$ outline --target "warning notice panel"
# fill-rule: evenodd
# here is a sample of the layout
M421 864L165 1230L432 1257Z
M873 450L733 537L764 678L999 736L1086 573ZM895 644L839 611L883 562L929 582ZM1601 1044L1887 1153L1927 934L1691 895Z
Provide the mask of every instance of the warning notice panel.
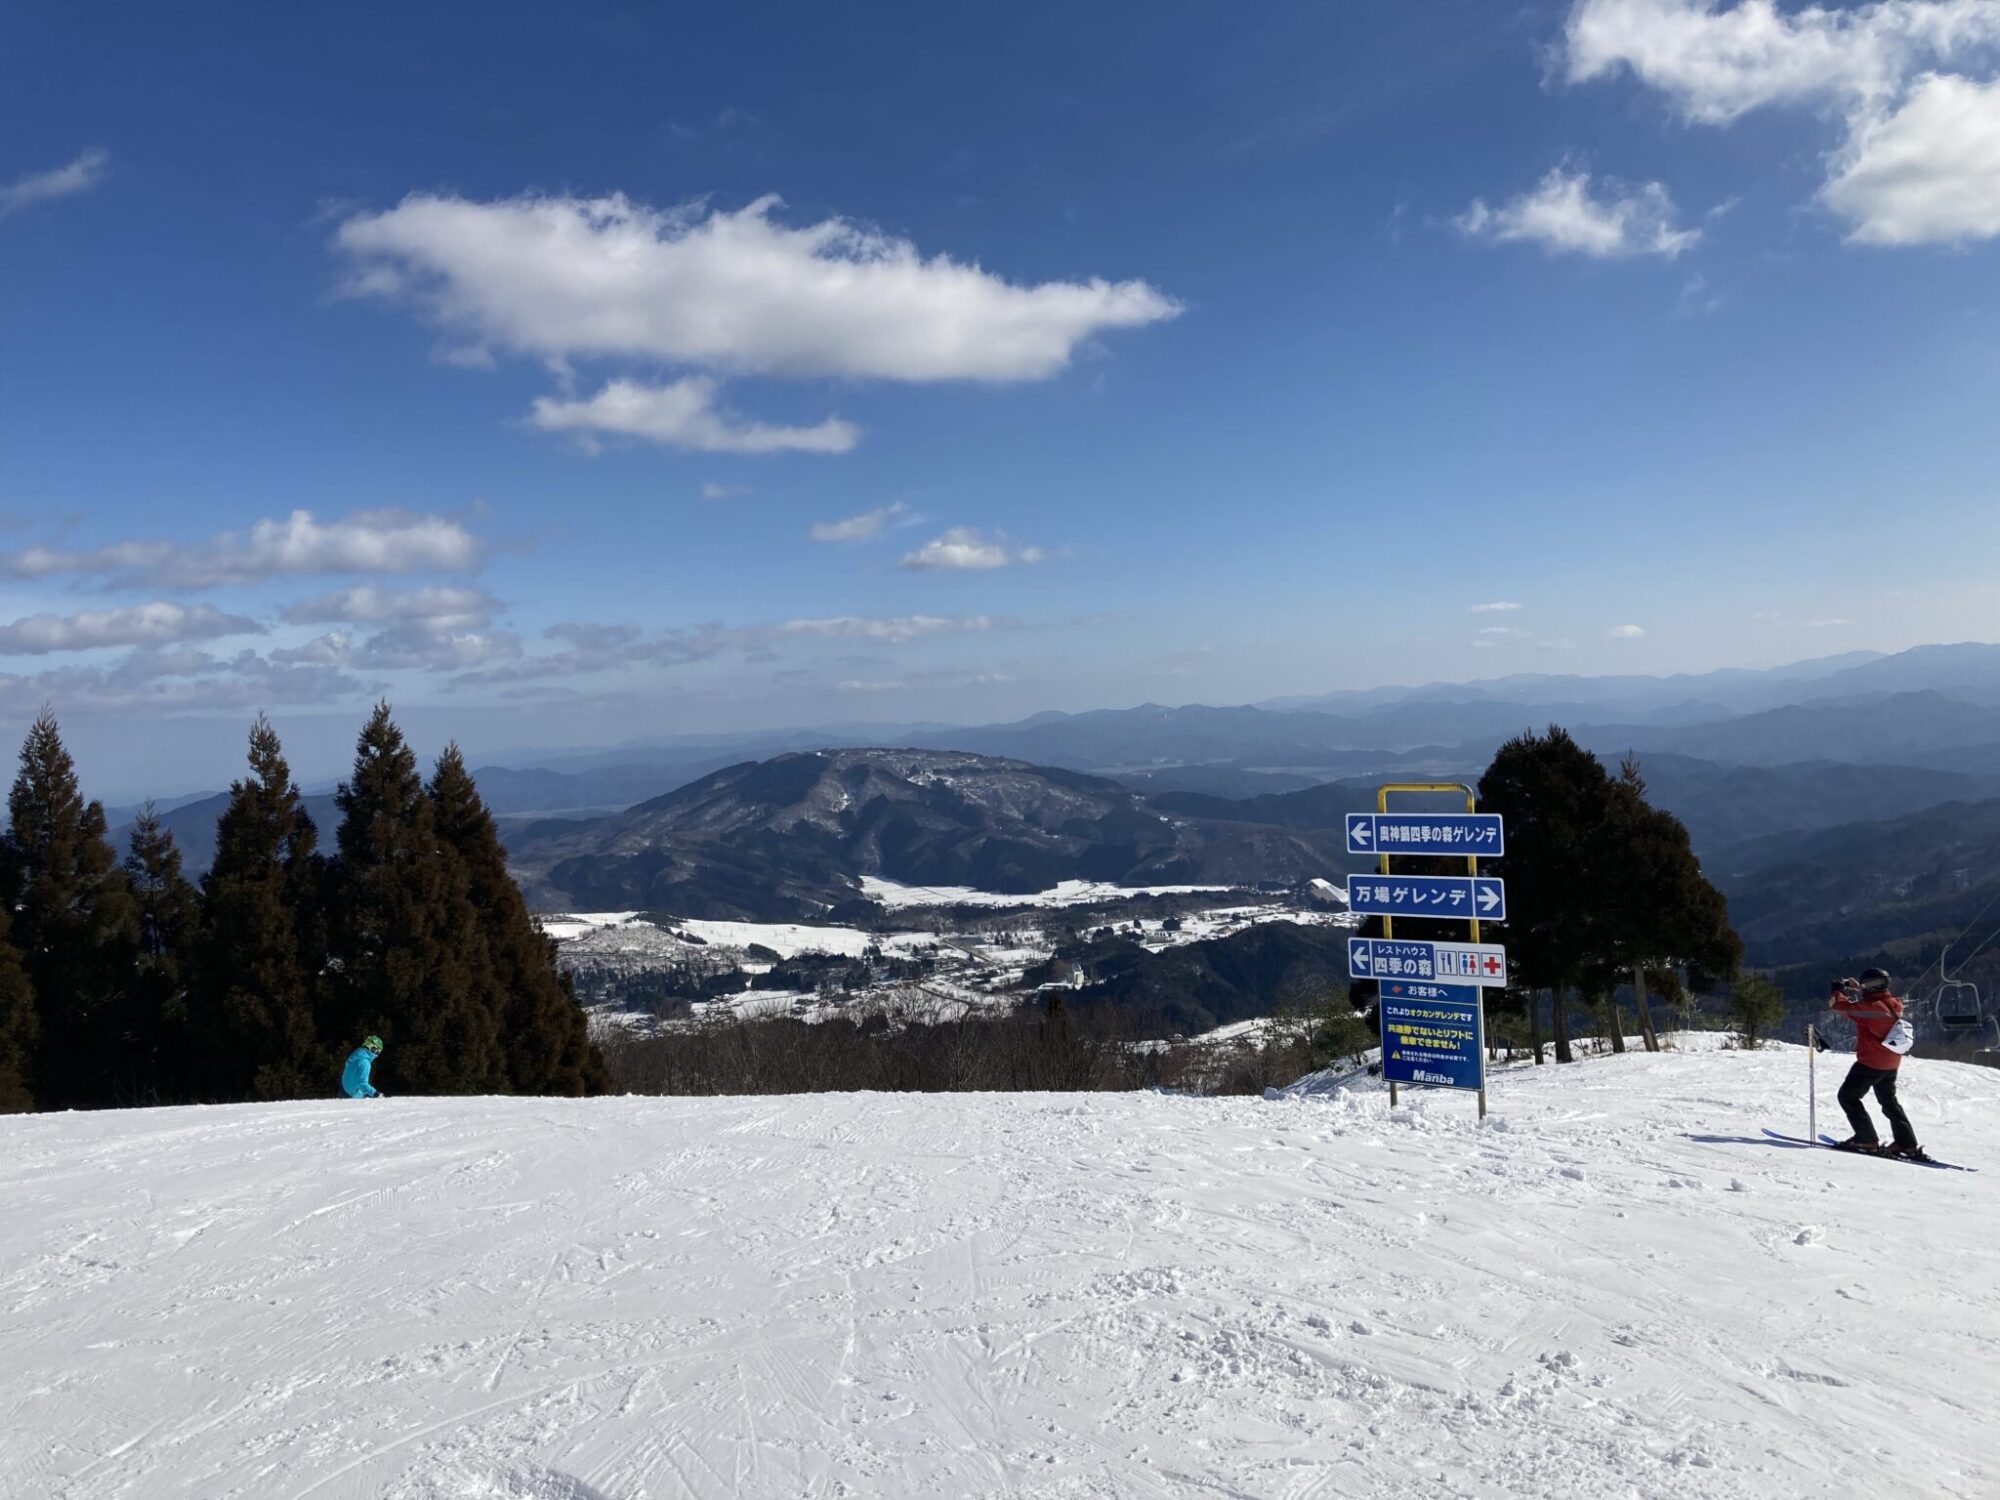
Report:
M1385 980L1379 988L1384 1078L1390 1082L1476 1090L1483 1086L1483 1023L1479 989L1475 986Z

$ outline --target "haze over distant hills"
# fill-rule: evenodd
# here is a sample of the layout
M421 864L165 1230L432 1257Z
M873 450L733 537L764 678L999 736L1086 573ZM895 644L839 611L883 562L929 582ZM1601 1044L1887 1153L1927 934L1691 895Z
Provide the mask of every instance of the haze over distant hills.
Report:
M482 766L476 773L532 896L544 905L665 906L692 914L821 912L851 898L860 873L926 883L1026 889L1074 876L1142 882L1290 879L1347 868L1337 835L1345 811L1368 805L1375 782L1389 776L1475 781L1505 738L1559 722L1608 763L1636 755L1655 802L1678 814L1742 923L1753 961L1785 964L1880 948L1927 961L2000 879L2000 646L1966 642L1885 655L1856 652L1772 669L1651 678L1529 675L1226 706L1148 704L965 727L844 725L735 736L701 735ZM166 812L195 873L208 862L219 797ZM828 813L830 786L880 805L842 820ZM332 839L333 802L318 787L308 806Z

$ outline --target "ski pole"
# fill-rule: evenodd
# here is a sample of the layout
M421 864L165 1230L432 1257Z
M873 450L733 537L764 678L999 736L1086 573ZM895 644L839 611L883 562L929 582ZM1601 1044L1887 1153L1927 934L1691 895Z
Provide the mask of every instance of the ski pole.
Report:
M1816 1026L1809 1022L1806 1031L1806 1040L1808 1056L1808 1122L1807 1141L1815 1143L1819 1140L1816 1125L1816 1057L1818 1048Z

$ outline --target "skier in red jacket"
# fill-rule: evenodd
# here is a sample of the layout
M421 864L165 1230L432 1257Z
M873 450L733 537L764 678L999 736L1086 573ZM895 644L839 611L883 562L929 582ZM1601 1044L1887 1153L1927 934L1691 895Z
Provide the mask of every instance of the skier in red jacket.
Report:
M1893 1141L1888 1153L1926 1160L1908 1118L1896 1097L1896 1083L1902 1054L1886 1044L1903 1016L1904 1003L1891 992L1889 974L1878 968L1870 968L1858 979L1843 979L1832 984L1831 1010L1856 1025L1856 1060L1837 1095L1855 1133L1841 1146L1857 1150L1882 1150L1876 1128L1863 1102L1871 1089L1892 1129Z

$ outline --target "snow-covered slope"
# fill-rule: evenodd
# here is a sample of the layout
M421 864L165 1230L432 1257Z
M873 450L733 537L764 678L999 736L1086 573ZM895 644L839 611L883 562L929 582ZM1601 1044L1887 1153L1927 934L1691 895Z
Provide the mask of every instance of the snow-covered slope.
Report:
M1503 1075L1484 1127L1467 1096L1424 1095L1392 1114L1379 1090L1273 1102L1136 1096L832 1096L775 1099L316 1103L7 1119L0 1137L0 1495L23 1497L664 1499L673 1496L1994 1496L2000 1489L1989 1418L2000 1393L2000 1297L1989 1247L2000 1216L2000 1171L1957 1175L1770 1144L1758 1128L1802 1125L1800 1052L1643 1054ZM1904 1089L1919 1127L1941 1155L2000 1166L2000 1072L1915 1062Z

